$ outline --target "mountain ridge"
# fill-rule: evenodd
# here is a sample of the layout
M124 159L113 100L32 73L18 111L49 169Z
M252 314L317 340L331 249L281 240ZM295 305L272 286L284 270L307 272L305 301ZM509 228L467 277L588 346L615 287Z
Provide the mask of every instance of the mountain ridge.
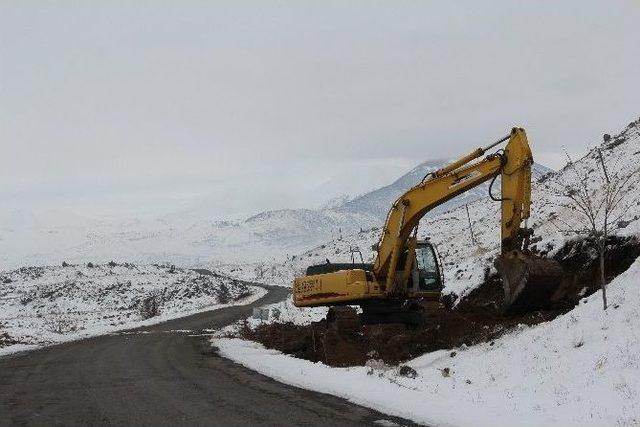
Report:
M213 261L223 263L280 260L333 238L381 226L392 203L405 191L420 182L426 174L443 166L447 162L430 160L419 164L387 185L357 196L345 195L325 201L319 208L281 209L263 211L242 219L209 218L187 212L170 217L166 216L153 219L85 220L77 221L71 213L68 221L45 222L46 216L38 216L39 221L31 221L29 215L5 215L7 220L0 223L0 250L0 263L4 269L25 265L57 264L65 260L69 262L107 262L113 260L124 260L141 263L156 262L169 262L177 264L199 266ZM448 210L486 196L486 187L478 187L438 207L432 214Z

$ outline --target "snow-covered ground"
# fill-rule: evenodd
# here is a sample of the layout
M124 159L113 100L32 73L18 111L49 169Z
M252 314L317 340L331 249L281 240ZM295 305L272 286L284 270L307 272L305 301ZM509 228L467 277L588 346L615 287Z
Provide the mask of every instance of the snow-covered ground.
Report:
M313 307L302 310L294 306L291 298L288 298L283 301L263 306L255 310L254 315L246 320L251 328L255 328L261 324L267 324L276 322L281 323L292 323L298 325L307 325L313 322L317 322L325 318L328 311L328 307ZM238 331L238 328L242 322L230 325L225 329L225 333L233 333Z
M609 284L610 309L603 311L599 292L584 299L574 310L549 322L530 327L523 327L491 343L430 353L406 362L416 373L415 378L400 374L400 368L386 366L373 360L366 367L334 368L300 359L267 349L256 343L230 338L218 338L213 341L222 355L259 372L289 384L343 397L353 402L422 423L439 426L554 425L635 426L640 424L640 261Z
M191 270L159 265L112 264L92 266L38 267L28 267L0 272L0 355L12 352L100 334L117 330L156 323L197 312L219 308L230 305L245 304L260 298L266 291L262 288L247 285L239 281L217 274L203 275ZM148 305L157 304L158 309L153 317L148 318L152 313L142 308L146 300Z
M357 213L339 212L333 209L316 210L308 209L286 209L264 212L245 219L215 220L200 212L183 212L158 218L124 219L102 219L88 218L63 212L40 211L36 212L9 206L0 213L0 269L11 269L26 265L48 265L60 263L64 260L75 263L97 262L104 263L113 259L144 264L163 262L192 267L200 267L214 260L225 263L236 262L244 263L257 261L282 262L288 254L294 254L338 234L342 229L345 233L378 220Z

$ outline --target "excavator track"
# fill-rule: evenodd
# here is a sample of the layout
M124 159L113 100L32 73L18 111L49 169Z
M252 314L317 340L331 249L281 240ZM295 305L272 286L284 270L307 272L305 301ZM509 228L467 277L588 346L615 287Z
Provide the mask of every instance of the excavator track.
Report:
M359 316L355 309L349 306L336 306L334 307L330 307L326 317L327 323L328 326L341 334L354 334L360 331L361 325L360 317Z
M362 324L403 324L413 326L425 327L432 324L435 318L435 314L440 309L438 301L413 301L410 303L404 303L400 301L386 301L371 301L361 305L362 311L360 317Z

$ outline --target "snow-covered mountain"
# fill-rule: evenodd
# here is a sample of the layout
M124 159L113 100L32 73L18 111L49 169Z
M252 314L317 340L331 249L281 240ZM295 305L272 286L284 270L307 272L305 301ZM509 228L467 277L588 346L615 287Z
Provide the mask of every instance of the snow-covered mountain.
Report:
M417 183L428 173L444 165L447 161L429 161L419 165L387 185L359 196L343 195L327 201L317 209L283 209L262 212L245 219L213 219L200 207L153 219L92 219L62 212L39 212L20 210L5 210L0 218L0 270L28 265L58 264L64 260L80 263L116 260L141 263L164 262L190 266L265 261L271 262L282 261L288 257L332 239L338 239L342 236L381 226L392 203L399 195ZM443 212L486 196L488 190L485 184L438 207L433 213ZM548 171L543 166L535 166L542 171Z
M344 195L330 201L319 209L286 209L263 212L249 218L242 222L233 223L238 233L250 233L251 237L245 241L246 247L259 245L271 254L289 255L297 253L330 240L338 240L347 234L358 233L381 226L392 203L403 193L421 181L425 175L445 165L447 160L424 162L398 178L390 184L354 198ZM450 200L429 213L430 216L447 211L487 196L489 183L486 183L454 199ZM551 171L548 167L534 164L534 175L541 176ZM224 262L238 262L239 258L233 259L226 257L218 259ZM266 261L270 257L262 255L254 260ZM248 260L246 256L239 260ZM228 228L229 223L223 225Z
M387 185L406 172L412 164L392 159L379 159L377 160L364 160L349 164L325 181L318 185L308 189L309 199L314 201L307 207L317 209L336 207L349 200ZM337 203L341 199L342 203Z

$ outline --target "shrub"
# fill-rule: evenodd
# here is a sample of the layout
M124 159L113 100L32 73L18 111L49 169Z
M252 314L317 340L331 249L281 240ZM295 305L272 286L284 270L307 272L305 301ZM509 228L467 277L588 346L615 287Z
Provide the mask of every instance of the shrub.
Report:
M73 319L68 316L60 314L56 314L51 317L45 320L45 324L48 330L55 333L60 334L65 334L71 332L77 331L79 329L77 323Z
M145 320L155 317L159 315L161 311L160 307L161 303L160 296L155 292L148 295L139 301L138 306L138 311L142 319Z
M219 303L222 304L228 304L231 300L231 296L229 288L227 284L223 283L221 283L219 287L216 291L216 295Z

